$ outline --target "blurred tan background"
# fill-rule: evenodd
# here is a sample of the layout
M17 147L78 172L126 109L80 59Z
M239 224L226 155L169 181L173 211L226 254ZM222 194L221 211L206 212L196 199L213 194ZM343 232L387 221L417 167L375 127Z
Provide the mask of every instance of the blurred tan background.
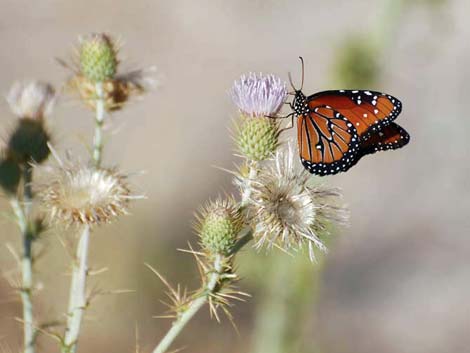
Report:
M157 65L161 87L113 116L113 133L106 147L105 160L109 165L119 164L125 171L146 171L133 179L137 189L149 198L135 203L133 215L97 232L92 239L91 261L95 268L108 267L107 273L93 279L92 287L106 290L133 289L136 293L101 296L88 312L79 351L124 353L135 351L137 325L142 352L150 351L168 327L170 322L151 318L163 312L164 287L142 264L148 262L173 281L197 287L196 269L191 257L175 250L196 241L190 227L194 210L204 201L225 191L233 191L230 175L213 167L231 168L236 161L228 129L237 114L227 93L234 79L248 71L273 72L286 79L288 70L299 80L299 54L306 60L305 93L351 85L387 92L401 98L405 108L397 121L411 133L411 143L402 150L377 154L364 159L347 173L325 179L329 184L342 187L352 213L351 228L342 231L331 243L331 252L319 271L307 262L277 253L266 256L247 249L238 260L242 289L254 296L232 308L239 335L225 319L220 325L210 319L207 310L201 312L180 337L174 348L185 347L188 352L314 353L373 352L465 352L469 347L470 295L470 144L468 139L470 84L470 4L467 0L253 1L130 1L0 0L0 92L6 93L14 79L40 78L61 87L68 73L54 61L54 57L68 57L78 35L102 30L123 38L123 69ZM66 305L68 259L55 233L49 233L44 243L47 250L37 265L38 279L45 288L36 295L38 314L44 320L59 318ZM50 123L58 149L73 148L74 154L86 157L84 143L91 141L92 115L73 98L63 96ZM20 324L14 320L21 307L5 280L0 280L0 345L17 352L21 345ZM9 220L0 220L0 267L3 273L15 265L4 243L19 245L19 236ZM0 120L4 136L13 122L5 101L0 103ZM41 338L41 352L57 351L50 338ZM0 210L9 210L3 199Z

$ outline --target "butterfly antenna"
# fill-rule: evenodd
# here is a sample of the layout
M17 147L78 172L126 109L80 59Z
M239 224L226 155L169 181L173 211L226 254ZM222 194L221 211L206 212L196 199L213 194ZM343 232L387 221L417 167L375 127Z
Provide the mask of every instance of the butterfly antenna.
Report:
M293 83L292 77L290 72L288 72L288 78L291 85L294 90L295 92L296 90L295 85Z
M301 62L301 70L302 68L301 73L302 73L301 78L301 86L300 90L304 89L303 88L304 82L304 61L302 56L299 56L299 58Z

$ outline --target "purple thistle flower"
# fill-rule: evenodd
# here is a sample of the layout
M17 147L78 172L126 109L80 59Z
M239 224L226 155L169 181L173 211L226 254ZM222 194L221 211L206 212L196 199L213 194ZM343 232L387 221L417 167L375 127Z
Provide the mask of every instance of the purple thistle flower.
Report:
M248 116L255 117L273 116L279 111L287 96L287 90L285 82L282 82L281 79L271 74L267 75L250 73L247 75L243 75L239 80L235 81L230 92L233 101L237 106L241 112Z

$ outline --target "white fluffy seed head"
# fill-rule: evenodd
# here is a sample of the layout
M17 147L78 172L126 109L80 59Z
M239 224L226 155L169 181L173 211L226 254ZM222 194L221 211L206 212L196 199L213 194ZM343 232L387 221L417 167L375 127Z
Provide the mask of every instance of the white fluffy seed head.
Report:
M254 223L256 246L259 248L277 246L287 251L300 248L304 245L308 246L310 259L315 260L314 247L318 247L322 252L327 250L320 236L327 234L327 225L333 222L344 223L348 220L348 215L345 209L337 205L341 195L338 190L319 186L310 185L310 175L302 169L297 168L294 163L295 154L293 146L289 145L286 149L278 151L271 166L262 170L254 183L252 183L251 202L255 212Z
M98 225L104 223L109 223L118 216L127 213L129 202L132 197L126 176L111 169L97 169L86 166L66 167L55 168L51 173L49 182L43 186L39 193L40 198L51 222L64 225Z

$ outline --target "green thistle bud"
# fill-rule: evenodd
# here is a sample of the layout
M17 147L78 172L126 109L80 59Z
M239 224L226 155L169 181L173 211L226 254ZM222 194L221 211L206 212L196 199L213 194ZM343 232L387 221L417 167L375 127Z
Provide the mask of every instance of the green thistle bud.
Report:
M40 163L46 160L50 152L48 145L49 135L45 129L43 121L32 119L24 118L18 120L18 124L9 139L8 146L11 154L19 163L27 163L33 161L37 163Z
M118 64L117 55L117 51L111 38L104 34L92 34L82 40L79 52L80 56L80 65L81 73L88 79L93 82L102 82L109 79L113 79L116 73Z
M17 190L20 180L21 171L19 166L12 158L7 158L0 160L0 185L7 194L16 194Z
M230 254L236 243L238 234L241 229L243 224L239 210L233 199L222 201L221 199L211 203L202 210L199 219L197 230L201 239L202 247L211 254L220 254L226 256Z
M275 151L278 146L279 130L279 124L272 119L264 117L258 117L250 118L242 116L242 120L243 120L238 128L238 132L235 140L240 153L251 160L258 161L265 160Z

